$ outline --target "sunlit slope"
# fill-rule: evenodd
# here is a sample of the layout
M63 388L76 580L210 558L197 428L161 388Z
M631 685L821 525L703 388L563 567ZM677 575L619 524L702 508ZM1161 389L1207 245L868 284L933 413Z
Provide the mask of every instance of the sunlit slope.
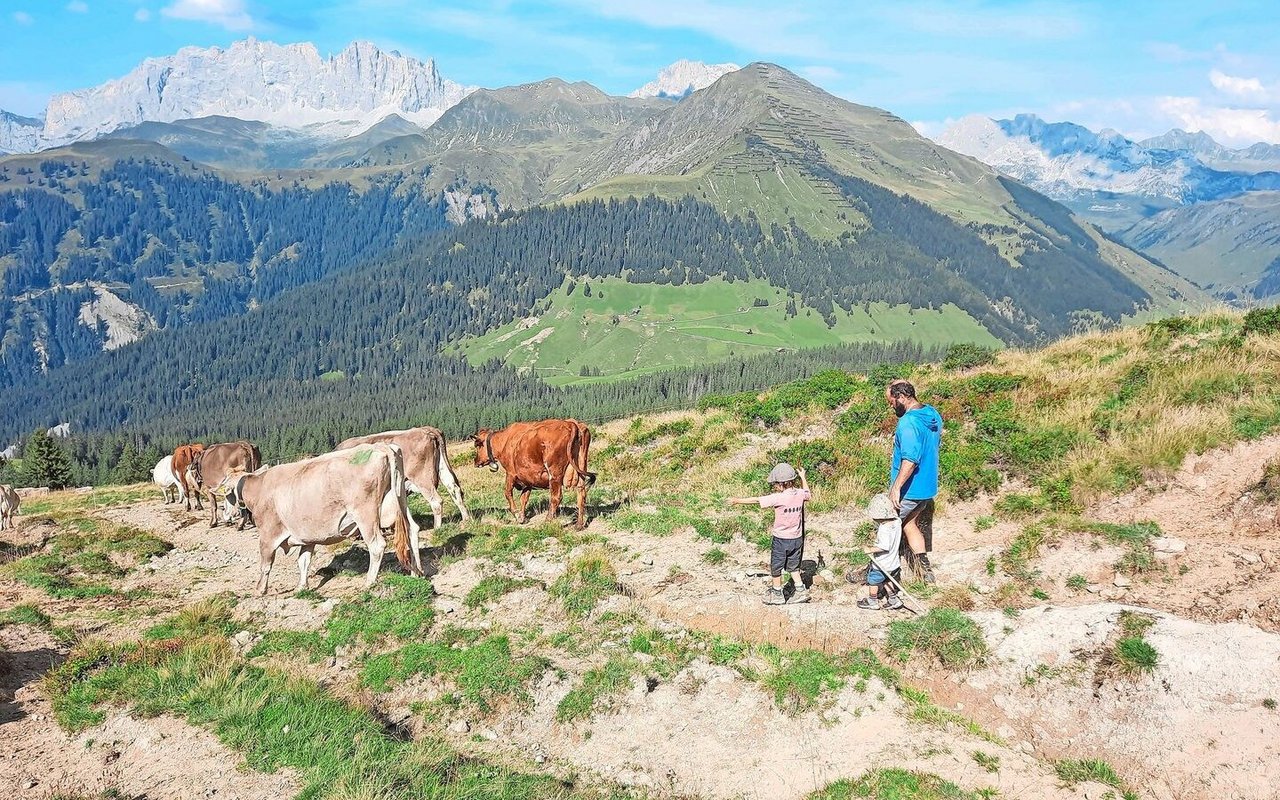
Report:
M758 280L729 282L719 279L679 286L629 283L613 277L575 285L570 295L567 286L549 296L539 313L461 342L457 349L475 365L496 359L557 384L624 378L667 368L709 363L729 357L846 343L914 341L929 347L962 341L999 347L1000 342L960 308L949 305L933 310L873 303L837 313L837 324L829 328L818 314L795 301L789 314L787 291Z

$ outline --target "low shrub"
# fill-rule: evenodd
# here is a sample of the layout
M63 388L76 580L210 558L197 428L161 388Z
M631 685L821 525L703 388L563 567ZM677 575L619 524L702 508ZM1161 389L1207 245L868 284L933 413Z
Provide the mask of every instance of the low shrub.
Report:
M898 620L890 624L887 645L889 652L904 663L917 653L929 654L946 667L959 668L977 666L984 662L988 653L986 642L979 628L970 618L958 610L946 608L934 608L921 618L913 620Z
M948 348L944 357L942 364L943 369L951 371L971 369L993 363L996 359L997 349L969 343L957 343Z

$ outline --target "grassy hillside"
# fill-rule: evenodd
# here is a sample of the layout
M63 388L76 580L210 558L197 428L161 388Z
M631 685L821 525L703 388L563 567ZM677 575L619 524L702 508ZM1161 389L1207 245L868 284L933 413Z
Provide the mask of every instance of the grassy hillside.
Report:
M570 295L568 284L548 297L538 315L517 320L480 336L466 338L455 348L476 365L495 359L539 376L556 385L625 378L672 367L705 364L732 356L846 343L912 341L928 346L967 342L995 347L1001 343L968 314L951 304L934 311L875 303L846 312L837 308L837 325L829 328L816 312L796 303L794 316L787 313L789 293L762 280L728 282L717 278L701 284L677 286L629 283L615 277L576 285Z

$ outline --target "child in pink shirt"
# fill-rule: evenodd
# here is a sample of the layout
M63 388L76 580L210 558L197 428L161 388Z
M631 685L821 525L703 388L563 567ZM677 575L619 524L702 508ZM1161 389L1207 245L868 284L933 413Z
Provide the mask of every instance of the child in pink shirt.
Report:
M764 604L808 603L809 593L803 582L800 567L804 543L804 505L811 497L804 470L795 468L783 461L775 466L768 477L773 493L764 496L745 498L732 497L727 500L728 504L758 505L762 508L774 508L774 517L770 569L772 584L766 591ZM783 571L791 573L794 590L789 601L785 598L782 583Z

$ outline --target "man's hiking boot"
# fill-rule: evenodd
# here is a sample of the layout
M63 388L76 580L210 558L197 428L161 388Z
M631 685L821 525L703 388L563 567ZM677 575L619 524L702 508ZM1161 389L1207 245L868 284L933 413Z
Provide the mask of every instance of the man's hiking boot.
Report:
M868 597L864 597L858 601L857 606L859 609L866 610L881 610L882 607L878 600Z
M795 589L791 597L787 602L791 604L806 603L810 601L810 595L809 591L806 587L800 586Z
M923 572L922 579L925 583L930 584L935 584L936 580L935 576L932 570L927 567Z
M765 605L780 605L786 603L782 590L770 587L766 591L763 601Z
M892 594L887 597L885 604L889 610L899 610L904 608L904 604L897 594Z

